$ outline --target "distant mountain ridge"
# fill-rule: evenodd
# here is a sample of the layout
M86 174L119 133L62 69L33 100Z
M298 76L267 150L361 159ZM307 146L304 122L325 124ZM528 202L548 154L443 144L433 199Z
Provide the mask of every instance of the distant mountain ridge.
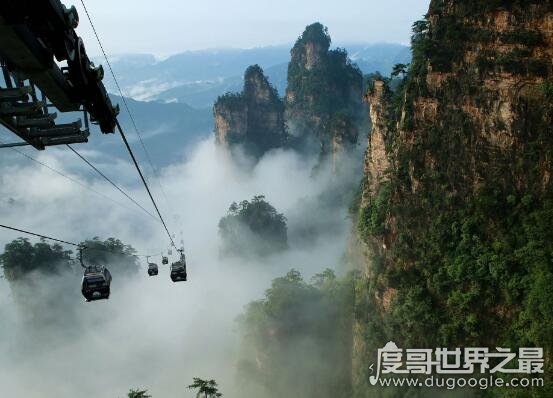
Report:
M290 45L248 49L227 49L190 51L174 55L163 60L157 60L153 55L143 54L130 54L113 57L112 64L125 95L137 100L185 103L196 108L204 108L211 107L218 96L227 92L239 91L243 84L243 71L252 64L257 64L262 67L271 82L277 90L280 96L285 96L287 66L290 60ZM378 71L385 75L389 74L396 63L409 63L411 56L409 46L385 43L372 44L362 43L338 45L333 47L345 48L365 75ZM109 91L115 93L117 89L112 79L106 74L106 84ZM97 63L104 63L99 58Z
M126 101L143 140L148 150L149 155L155 164L162 167L180 161L194 144L208 136L213 129L213 117L211 109L195 109L185 104L179 103L165 103L137 101L127 97ZM97 150L105 155L111 155L123 159L128 159L128 156L120 142L120 138L117 134L100 136L95 133L90 140L88 148ZM143 156L141 145L137 143L138 139L134 131L134 127L120 97L112 95L112 102L120 104L121 110L119 119L123 127L127 132L132 145L137 147L141 156Z
M130 98L125 98L142 139L148 151L148 155L156 167L163 167L179 162L189 154L192 147L198 142L209 136L213 130L213 115L211 109L196 109L182 103L168 103L136 101ZM87 144L74 145L75 149L94 151L102 155L104 161L122 160L128 163L129 157L118 134L101 134L97 126L91 124L91 133ZM148 162L145 155L123 102L120 96L110 95L114 104L119 104L121 110L119 120L128 137L129 141L141 163ZM0 158L0 167L8 165L29 163L27 159L15 152L6 150ZM81 113L59 113L59 121L63 123L73 122L81 117ZM4 129L0 129L0 139L4 142L19 142L18 138ZM34 150L23 148L33 156L37 156ZM150 174L150 169L146 167L145 172Z

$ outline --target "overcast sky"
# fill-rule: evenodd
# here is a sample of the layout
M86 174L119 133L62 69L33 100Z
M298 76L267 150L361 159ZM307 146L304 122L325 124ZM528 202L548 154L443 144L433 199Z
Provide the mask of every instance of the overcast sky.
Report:
M181 0L85 0L106 49L110 54L133 53L151 53L162 56L189 50L230 47L245 48L292 43L307 24L318 21L328 26L334 43L355 42L390 42L409 43L411 24L427 12L429 0L280 0L276 1L260 0L203 0L199 1ZM90 27L79 0L61 0L68 6L72 3L78 8L81 21L78 31L84 38L90 55L97 55L99 51L93 40Z

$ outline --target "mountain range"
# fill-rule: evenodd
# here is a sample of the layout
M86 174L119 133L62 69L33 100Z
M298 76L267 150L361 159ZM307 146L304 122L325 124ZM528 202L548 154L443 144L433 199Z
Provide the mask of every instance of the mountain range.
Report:
M144 143L153 162L159 167L167 166L182 158L191 144L212 134L214 124L212 107L217 97L227 92L237 92L242 89L244 72L249 65L257 64L262 67L271 84L276 88L280 96L284 96L287 83L288 63L290 59L290 45L249 49L228 49L189 51L160 60L149 54L129 54L112 57L110 61ZM345 46L351 58L365 75L378 71L387 76L395 63L408 63L410 59L410 48L400 44L354 44ZM118 92L116 84L108 71L104 60L97 58L94 63L104 65L106 86L111 94L113 102L121 106L120 121L133 145L137 145L139 156L144 156L132 123ZM128 156L117 135L101 135L94 126L87 149L96 150L107 156L112 156L127 160ZM81 115L62 114L59 121L72 121ZM7 142L8 131L2 139Z

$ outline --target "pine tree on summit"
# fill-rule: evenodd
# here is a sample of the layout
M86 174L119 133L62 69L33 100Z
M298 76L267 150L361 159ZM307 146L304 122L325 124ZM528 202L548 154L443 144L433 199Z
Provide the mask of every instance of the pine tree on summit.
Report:
M401 74L403 79L405 79L409 65L400 63L394 66L392 72L391 76L395 77L399 76Z

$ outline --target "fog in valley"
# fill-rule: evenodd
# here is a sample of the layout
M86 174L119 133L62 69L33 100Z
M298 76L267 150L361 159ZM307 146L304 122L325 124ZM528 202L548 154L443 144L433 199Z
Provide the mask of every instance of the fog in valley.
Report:
M328 164L316 168L317 158L309 159L291 150L279 150L268 153L252 168L240 166L227 153L216 146L213 138L206 138L193 148L183 148L182 161L159 171L162 190L154 178L150 176L150 183L177 244L183 239L187 259L189 282L171 283L168 266L162 266L160 256L150 259L160 265L159 277L147 277L145 258L140 257L141 269L137 275L114 275L111 298L106 301L85 303L80 293L81 270L79 266L58 275L38 273L29 276L27 283L19 285L0 280L0 395L18 397L72 396L123 397L130 388L145 388L155 397L193 397L196 393L186 389L193 377L216 378L225 397L242 397L236 370L241 344L236 320L248 303L261 298L273 279L284 275L292 268L299 270L307 281L328 266L345 273L343 258L351 225L346 207L360 179L362 148L336 174ZM75 242L99 236L102 240L113 236L132 246L141 254L167 253L169 242L161 225L135 207L103 181L90 174L68 150L50 149L41 153L26 150L43 162L125 205L120 206L81 187L48 170L29 163L10 163L0 177L0 218L6 224ZM226 213L231 203L249 199L260 194L288 219L288 250L263 258L224 257L220 253L219 221ZM120 184L147 208L152 208L130 164L81 147L81 152ZM2 230L0 236L1 247L21 234ZM110 269L116 269L118 264L107 264ZM152 174L143 160L143 169ZM174 251L170 261L177 260Z

